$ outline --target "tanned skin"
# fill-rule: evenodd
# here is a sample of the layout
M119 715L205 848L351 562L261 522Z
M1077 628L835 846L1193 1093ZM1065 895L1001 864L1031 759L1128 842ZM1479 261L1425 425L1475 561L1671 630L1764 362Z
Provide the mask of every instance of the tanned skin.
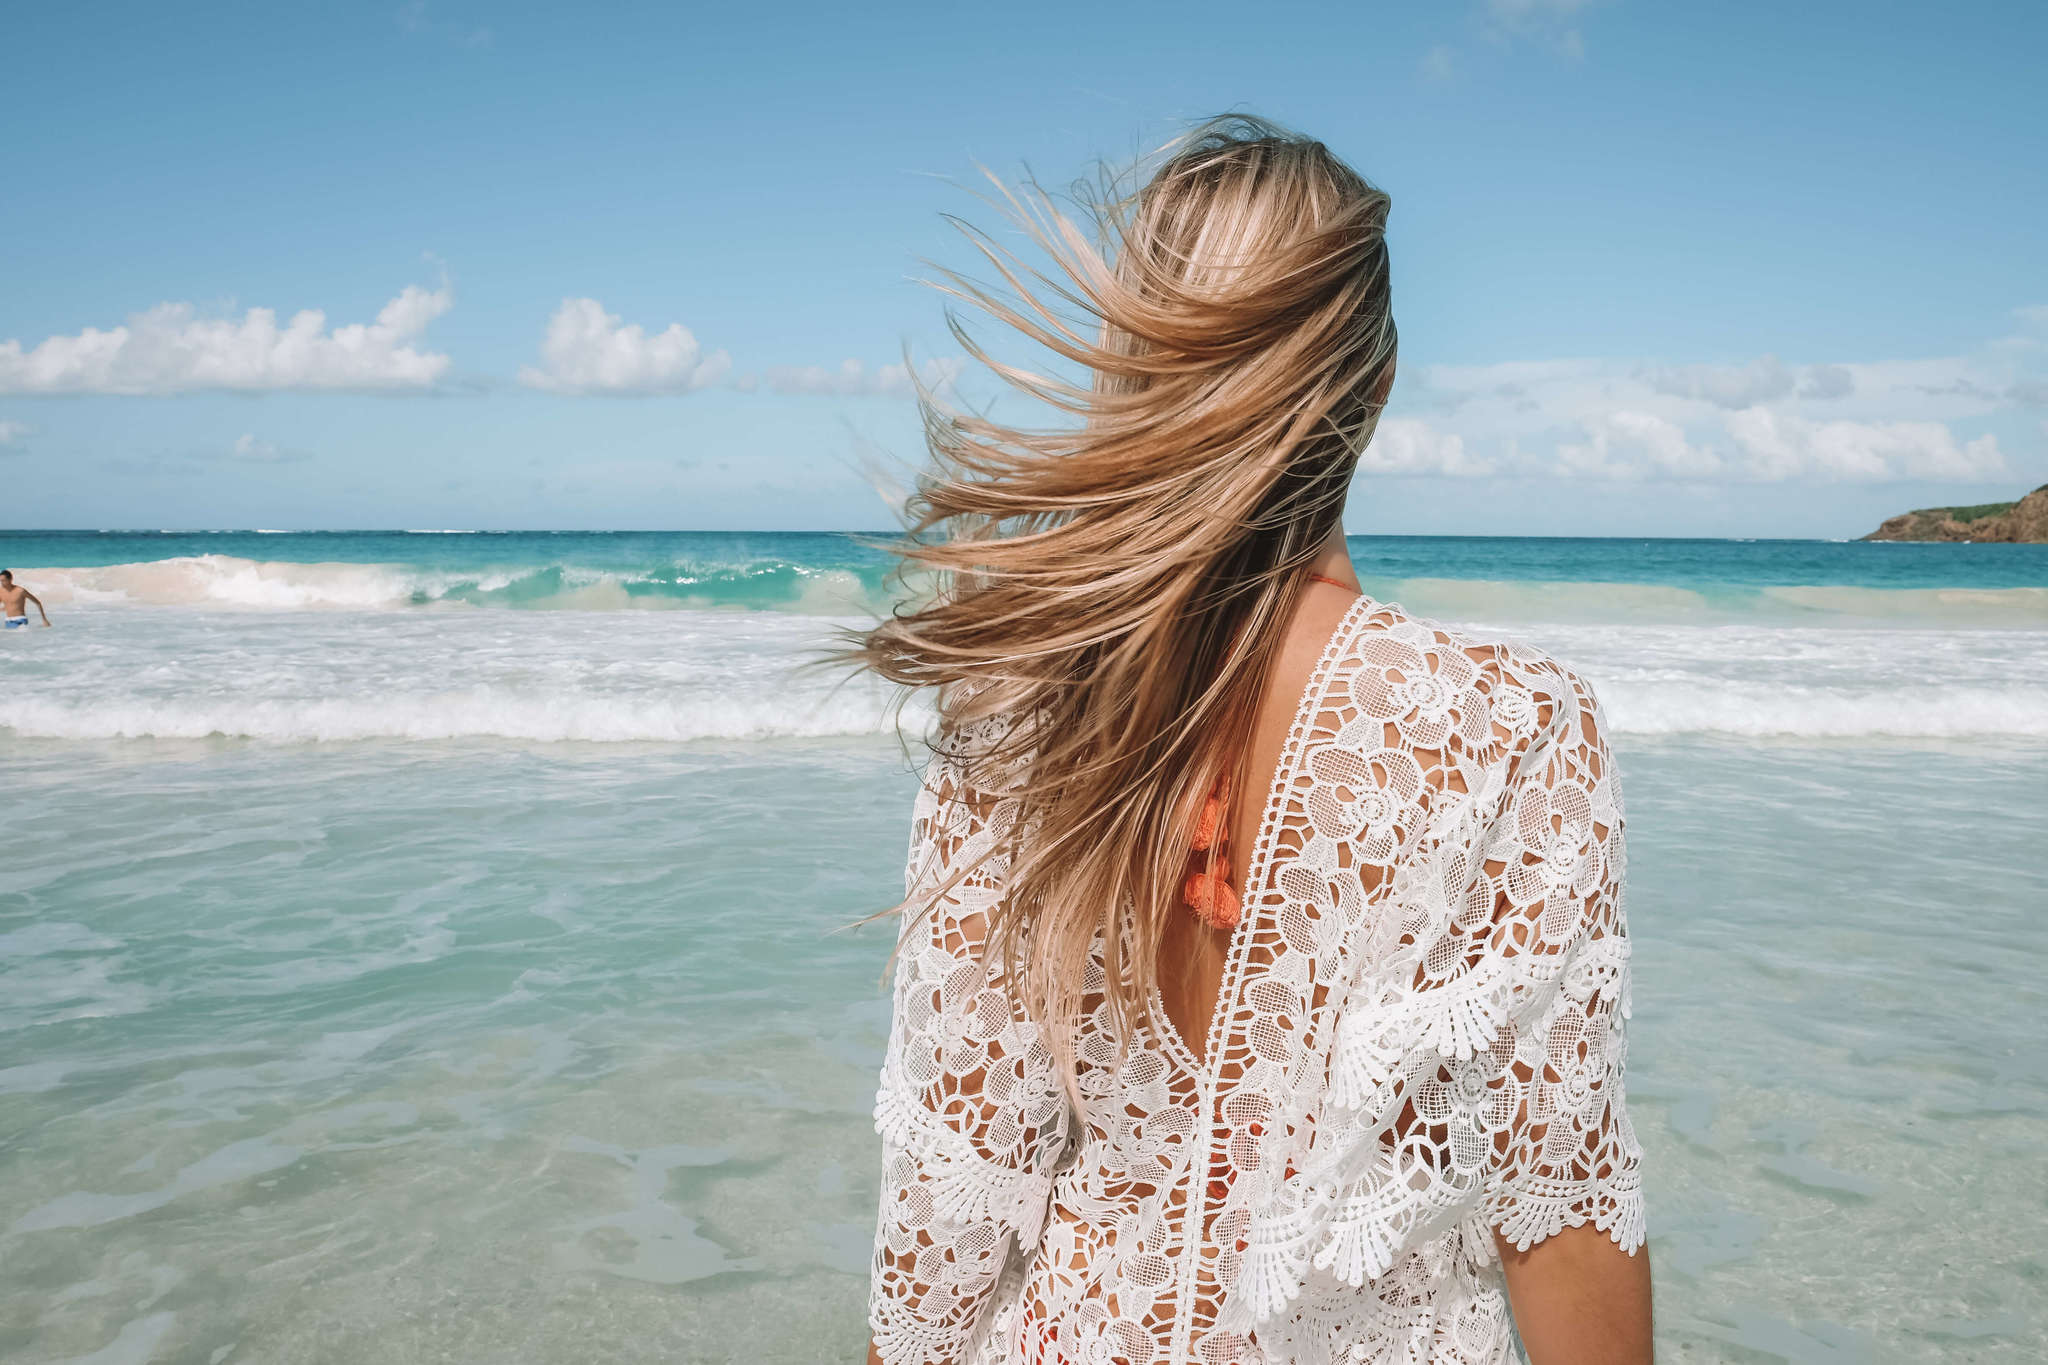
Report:
M15 583L11 571L0 570L0 618L26 617L26 603L33 603L42 619L41 623L45 628L51 625L43 604L35 595Z

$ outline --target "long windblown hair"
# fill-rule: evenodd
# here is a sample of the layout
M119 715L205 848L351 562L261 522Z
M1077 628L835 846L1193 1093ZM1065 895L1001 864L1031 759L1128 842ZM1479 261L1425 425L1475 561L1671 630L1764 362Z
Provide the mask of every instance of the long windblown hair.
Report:
M986 928L1011 988L1069 1068L1089 952L1101 943L1113 1015L1126 1026L1145 1012L1167 916L1177 914L1197 811L1218 781L1246 792L1246 758L1266 679L1307 576L1338 521L1358 457L1372 436L1392 381L1396 352L1385 229L1390 200L1320 143L1256 118L1230 115L1197 126L1133 172L1078 195L1079 223L1041 190L1001 191L997 202L1052 264L1036 270L973 228L962 228L1004 281L1001 289L943 270L938 287L1063 359L1079 376L1060 377L1000 362L950 316L958 343L1009 387L1065 416L1042 430L1004 425L919 389L932 466L906 504L906 534L892 546L905 569L936 582L936 591L854 638L846 658L896 683L934 692L941 737L997 716L1006 737L969 752L964 785L1016 797L1020 816L1008 832L1006 895Z

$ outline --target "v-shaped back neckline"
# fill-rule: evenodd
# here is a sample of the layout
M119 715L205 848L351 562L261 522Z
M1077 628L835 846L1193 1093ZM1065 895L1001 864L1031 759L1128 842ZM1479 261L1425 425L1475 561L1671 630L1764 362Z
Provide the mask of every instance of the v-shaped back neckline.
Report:
M1263 895L1270 871L1278 823L1306 747L1306 736L1320 711L1334 669L1359 622L1377 603L1361 591L1329 634L1294 708L1286 738L1275 763L1240 890L1241 908L1236 924L1231 928L1220 987L1212 1006L1201 1054L1197 1054L1165 1011L1163 997L1155 981L1150 1003L1162 1041L1208 1089L1216 1078L1213 1073L1221 1048L1225 1026L1241 986L1251 937L1258 921L1257 900Z

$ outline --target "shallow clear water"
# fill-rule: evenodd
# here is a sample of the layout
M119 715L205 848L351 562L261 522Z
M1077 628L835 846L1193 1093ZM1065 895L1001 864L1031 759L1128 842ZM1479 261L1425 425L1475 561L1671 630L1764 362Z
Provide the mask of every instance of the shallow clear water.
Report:
M0 868L0 1359L142 1362L812 1361L857 1359L876 1173L867 1108L886 1022L887 927L842 928L891 896L913 780L875 695L786 674L829 624L803 611L519 613L455 607L154 606L71 602L54 630L0 636L0 820L10 836ZM1612 713L1630 813L1636 975L1630 1094L1647 1153L1661 1357L1702 1361L2031 1361L2047 1357L2048 947L2045 943L2048 631L2025 625L1833 612L1815 626L1652 610L1622 626L1492 598L1494 616L1588 671Z

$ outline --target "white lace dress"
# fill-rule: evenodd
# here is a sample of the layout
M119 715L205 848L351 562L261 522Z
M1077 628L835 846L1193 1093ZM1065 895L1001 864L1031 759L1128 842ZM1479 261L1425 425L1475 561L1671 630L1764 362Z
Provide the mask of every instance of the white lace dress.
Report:
M1624 1108L1622 1083L1629 955L1623 906L1622 810L1596 701L1578 677L1539 653L1466 637L1361 597L1336 629L1301 700L1243 881L1243 907L1202 1061L1161 1021L1119 1048L1105 1008L1084 1023L1077 1113L1032 1022L1017 1015L982 952L983 911L1004 894L1000 854L903 927L892 1031L875 1111L885 1159L869 1319L887 1363L990 1362L1098 1365L1513 1361L1516 1350L1493 1232L1524 1248L1566 1227L1591 1223L1632 1253L1644 1239L1638 1148ZM964 792L957 758L971 733L939 746L917 805L908 879L911 891L943 884L950 866L1003 839L1015 812L1001 791Z

